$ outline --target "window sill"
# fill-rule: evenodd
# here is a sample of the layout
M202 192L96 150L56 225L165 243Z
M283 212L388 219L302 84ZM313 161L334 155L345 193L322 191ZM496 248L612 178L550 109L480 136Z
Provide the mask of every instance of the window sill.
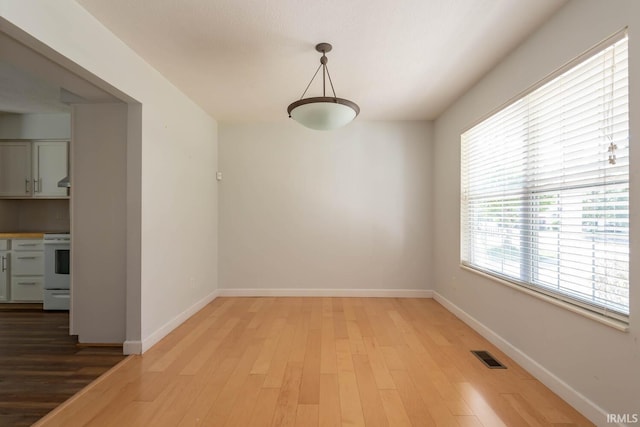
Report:
M460 268L470 272L524 293L552 304L563 308L587 318L598 322L622 332L628 332L629 328L628 324L618 320L609 318L589 310L552 297L542 293L531 290L527 288L491 275L462 264L460 264Z

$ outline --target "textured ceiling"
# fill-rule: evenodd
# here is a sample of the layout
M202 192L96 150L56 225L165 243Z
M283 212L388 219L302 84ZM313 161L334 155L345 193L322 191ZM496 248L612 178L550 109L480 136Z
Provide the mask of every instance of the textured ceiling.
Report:
M76 0L88 11L216 119L224 121L261 121L286 117L286 106L299 98L318 65L319 55L313 48L319 42L332 42L334 49L329 54L329 67L337 95L354 101L361 106L361 117L368 119L433 119L564 4L564 0L276 0ZM313 84L307 96L321 95L321 84Z

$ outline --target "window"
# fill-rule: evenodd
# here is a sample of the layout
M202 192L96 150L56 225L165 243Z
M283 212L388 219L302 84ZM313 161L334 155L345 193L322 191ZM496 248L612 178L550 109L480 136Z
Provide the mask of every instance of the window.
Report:
M629 150L627 36L620 34L592 51L507 106L467 131L461 136L461 261L463 265L627 323L629 308Z

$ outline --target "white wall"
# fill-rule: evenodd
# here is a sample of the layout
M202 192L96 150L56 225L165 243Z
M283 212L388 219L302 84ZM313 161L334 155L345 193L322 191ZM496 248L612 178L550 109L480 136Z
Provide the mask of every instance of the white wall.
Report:
M74 106L73 117L73 141L71 147L71 213L72 217L71 242L71 296L72 310L71 329L81 343L121 343L125 341L126 249L126 154L127 104L86 104Z
M290 119L280 123L224 124L220 126L220 160L224 177L220 189L220 289L255 289L263 293L278 290L305 290L300 294L332 294L331 290L429 290L431 190L431 124L426 122L371 122L357 121L337 131L323 132L307 130Z
M127 206L127 295L128 299L127 316L127 333L126 351L145 350L169 332L199 307L214 296L217 285L217 188L215 178L217 162L217 123L73 0L0 0L0 30L6 33L107 91L129 102L142 104L137 116L142 123L128 123L129 127L137 125L139 129L128 129L127 166L127 200L140 201Z
M188 99L176 96L167 100L165 105L155 114L147 110L144 101L142 107L143 122L142 171L142 263L142 334L144 349L163 336L213 298L217 289L218 265L218 188L215 176L218 164L216 123L200 110L196 110Z
M70 114L60 113L53 113L49 114L0 114L0 139L62 139L66 140L70 139L71 118Z
M629 24L630 43L631 113L631 135L637 134L640 126L640 2L629 0L610 2L595 0L573 0L438 119L435 124L435 202L438 207L435 211L434 261L436 290L449 301L506 341L506 345L526 353L529 366L567 400L601 426L607 423L605 413L640 413L640 295L638 284L640 273L638 263L631 262L631 321L628 333L621 332L459 268L460 135L469 125L592 46ZM632 165L631 172L631 257L640 250L640 176ZM631 140L631 165L640 164L640 147L637 140Z

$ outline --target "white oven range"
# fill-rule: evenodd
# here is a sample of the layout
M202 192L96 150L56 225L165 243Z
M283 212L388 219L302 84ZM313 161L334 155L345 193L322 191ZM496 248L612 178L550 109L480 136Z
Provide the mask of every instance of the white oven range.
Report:
M43 238L44 248L44 289L43 310L69 310L70 304L70 233L46 233Z

